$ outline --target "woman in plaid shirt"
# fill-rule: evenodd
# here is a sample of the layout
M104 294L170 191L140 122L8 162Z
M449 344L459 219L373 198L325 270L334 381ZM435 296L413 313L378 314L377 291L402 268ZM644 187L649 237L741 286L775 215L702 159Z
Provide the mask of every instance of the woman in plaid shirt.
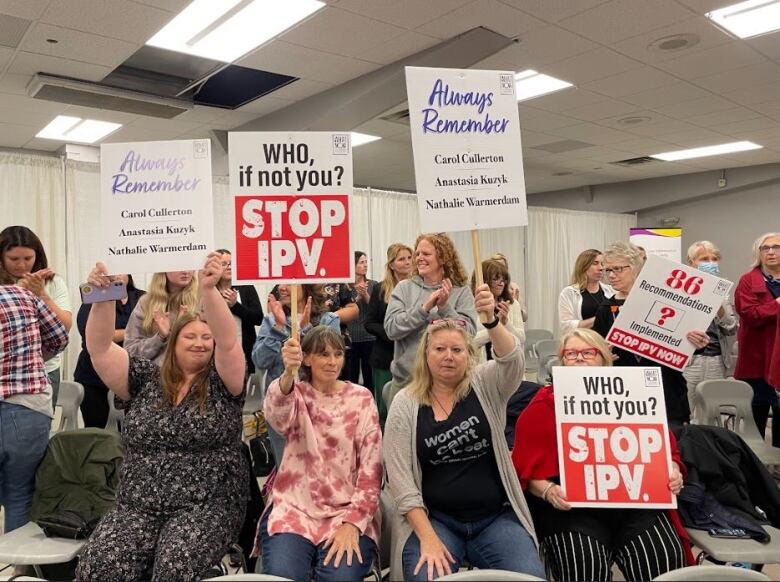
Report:
M36 470L47 448L53 408L51 384L44 369L44 361L63 351L68 342L68 334L63 324L51 309L31 291L15 285L12 277L0 268L0 505L5 508L5 533L9 532L27 523L34 490L34 478Z

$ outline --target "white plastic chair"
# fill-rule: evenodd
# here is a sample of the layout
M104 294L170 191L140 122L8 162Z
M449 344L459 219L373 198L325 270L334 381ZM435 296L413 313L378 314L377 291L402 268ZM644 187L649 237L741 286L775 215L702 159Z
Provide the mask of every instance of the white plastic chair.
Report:
M767 576L757 571L747 569L738 567L714 565L705 565L703 566L690 566L670 571L653 579L660 582L687 581L767 581L772 580Z
M769 446L760 435L752 413L753 390L748 383L739 380L726 379L722 380L706 380L697 385L694 397L696 416L699 424L714 426L723 426L721 415L724 409L728 411L734 409L734 429L763 463L770 465L780 464L780 449Z
M115 394L110 389L107 395L107 399L109 407L109 412L106 424L104 428L118 433L121 425L124 420L124 411L115 407Z
M20 565L31 565L34 569L37 576L43 577L40 565L64 563L74 559L87 540L76 540L45 536L41 528L35 522L28 522L27 524L0 537L0 563Z
M492 569L486 569L482 570L476 569L471 570L464 570L438 578L437 580L444 581L454 580L465 581L541 581L544 579L532 575L508 571Z
M264 397L264 386L266 371L265 369L257 369L253 374L249 376L247 383L247 392L243 410L243 415L251 415L262 408Z
M703 550L697 557L697 561L700 565L707 557L719 562L748 562L754 564L775 564L780 563L780 529L769 526L762 526L771 538L769 543L765 544L751 539L735 539L717 538L709 535L707 531L688 528L686 530L693 545Z
M535 349L535 345L539 342L545 340L551 340L555 337L551 331L543 329L525 329L525 339L526 368L530 370L538 370L540 362L539 363L538 355Z
M61 416L59 425L56 432L60 432L66 430L76 430L78 427L78 415L80 405L84 398L84 388L80 383L73 381L61 381L56 405L61 408Z

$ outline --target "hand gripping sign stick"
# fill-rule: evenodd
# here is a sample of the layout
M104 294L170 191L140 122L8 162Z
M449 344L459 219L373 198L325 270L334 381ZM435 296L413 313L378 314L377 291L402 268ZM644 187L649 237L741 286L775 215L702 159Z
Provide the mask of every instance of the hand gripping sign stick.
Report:
M471 229L472 242L472 246L475 268L475 288L477 288L484 283L481 262L481 253L479 231L475 229ZM486 323L488 318L487 314L483 312L479 312L479 318L481 323Z

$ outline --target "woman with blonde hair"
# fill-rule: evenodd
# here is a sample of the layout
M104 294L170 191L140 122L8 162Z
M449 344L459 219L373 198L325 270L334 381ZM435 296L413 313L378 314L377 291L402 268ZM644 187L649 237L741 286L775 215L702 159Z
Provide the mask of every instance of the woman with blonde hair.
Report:
M735 307L741 321L738 333L739 348L734 377L750 383L754 393L752 405L755 420L762 437L765 433L770 408L773 416L772 429L772 445L780 448L780 400L776 391L780 389L780 384L771 384L770 379L770 370L773 361L780 361L780 344L776 340L776 328L780 312L780 233L774 232L764 234L754 241L752 269L740 277L735 292Z
M560 294L558 306L559 320L559 327L562 334L577 328L584 328L588 329L593 327L598 306L608 298L614 296L614 290L608 285L603 282L603 254L597 249L587 249L579 254L575 262L569 286L563 289Z
M606 581L612 580L612 565L616 563L627 581L653 580L664 572L693 564L693 559L684 529L676 512L650 509L572 508L560 483L554 395L553 385L542 387L516 422L513 461L536 525L544 561L551 579ZM610 347L599 334L590 329L574 328L561 338L558 354L563 366L612 366ZM682 488L684 466L671 431L669 435L672 460L669 488L676 496Z
M173 323L181 313L196 313L198 309L198 283L193 271L175 271L154 274L146 294L141 298L130 316L125 332L124 348L130 355L147 359L159 364L163 356Z
M477 290L474 309L487 315L486 328L493 346L494 360L478 366L471 337L464 319L438 319L427 325L417 350L409 383L397 396L389 412L383 446L389 488L396 510L389 518L394 520L394 542L391 552L391 580L431 580L458 570L464 560L481 569L493 568L543 576L544 571L539 558L532 521L511 461L504 434L507 401L521 382L524 370L524 354L516 339L495 315L495 301L488 285L482 285Z
M511 281L509 272L504 261L490 259L482 262L483 281L488 285L495 302L495 314L510 333L516 337L521 347L525 345L525 333L522 313L519 301L515 300L510 290ZM491 347L488 330L477 320L477 331L473 339L474 346L477 350L477 355L480 362L492 359ZM476 278L474 273L471 282L472 293L476 287Z
M453 318L463 320L470 335L474 333L477 318L474 309L473 295L468 287L468 277L452 241L445 233L421 234L415 242L414 270L411 278L400 282L393 291L387 309L384 325L388 338L395 342L391 371L394 379L388 406L394 395L410 380L412 363L421 337L430 321L443 318Z
M382 394L383 386L392 379L390 368L393 357L394 342L388 338L384 328L385 316L389 300L396 285L410 276L412 269L412 249L403 243L395 243L388 246L384 277L379 285L374 286L369 301L366 313L365 325L366 331L376 337L372 350L370 362L372 369L374 394L379 412L381 426L384 427L387 411Z
M615 294L600 304L596 313L593 329L605 339L628 296L645 262L644 255L638 247L630 243L620 242L612 242L604 252L604 271ZM670 426L678 427L690 421L690 408L687 395L687 384L681 371L634 354L619 347L612 347L615 357L614 366L660 366L662 376L667 416ZM694 331L687 334L686 339L698 349L707 345L709 338L704 331Z

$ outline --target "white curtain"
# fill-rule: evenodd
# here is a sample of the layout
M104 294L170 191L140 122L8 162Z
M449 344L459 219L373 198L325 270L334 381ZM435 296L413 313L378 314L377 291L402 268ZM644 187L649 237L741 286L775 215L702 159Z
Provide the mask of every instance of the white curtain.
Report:
M51 266L68 281L75 316L80 303L78 287L96 261L101 259L99 164L69 161L64 164L60 158L0 151L0 203L4 209L2 227L14 224L28 225L43 241ZM557 330L557 298L561 289L566 286L574 260L579 252L589 247L602 248L611 240L627 240L629 228L636 225L636 216L630 215L582 212L529 207L529 227L495 229L480 231L481 255L483 259L500 251L508 257L513 280L521 287L529 313L528 327ZM352 201L351 230L354 249L365 251L369 255L370 277L382 279L387 246L395 242L403 242L411 246L419 233L419 216L415 194L356 187ZM233 213L228 178L219 176L213 179L215 235L216 247L233 248ZM472 272L474 265L470 232L450 233L468 271ZM64 379L71 378L81 342L74 323L70 346L63 365ZM145 289L151 274L133 273L137 286ZM257 285L261 298L266 296L271 286Z
M529 317L527 327L548 329L557 334L558 326L557 301L560 291L568 284L575 259L580 252L589 248L603 250L608 243L617 240L628 241L630 227L636 226L636 215L573 211L536 207L530 207L529 214L527 253L527 275L525 285Z

